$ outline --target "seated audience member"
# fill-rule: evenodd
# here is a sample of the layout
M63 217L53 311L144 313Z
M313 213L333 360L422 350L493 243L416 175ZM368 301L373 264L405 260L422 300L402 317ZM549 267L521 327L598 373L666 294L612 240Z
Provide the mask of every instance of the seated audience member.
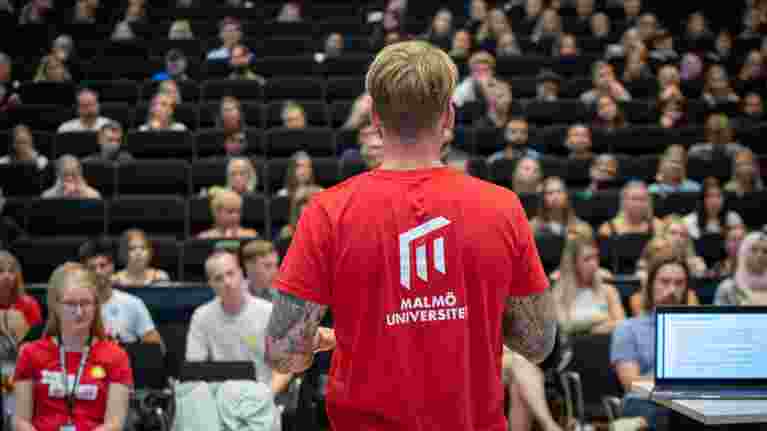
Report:
M740 144L734 141L734 132L729 119L725 114L714 113L707 117L704 127L704 133L706 142L692 145L689 150L688 155L691 158L695 158L708 161L724 159L731 160L736 153L745 148Z
M231 55L229 59L230 73L228 78L234 80L251 80L256 81L262 85L266 83L265 78L255 73L252 69L251 63L253 56L248 48L242 44L236 44L231 50Z
M678 87L673 86L667 88L658 99L657 104L657 111L660 116L658 122L660 126L667 129L671 129L688 126L689 121L688 116L687 98L683 95Z
M83 89L78 92L77 97L77 107L78 117L61 124L58 129L58 133L81 132L89 131L96 132L100 130L108 123L113 120L100 115L100 106L97 93L93 90L89 89Z
M485 113L474 121L473 126L479 128L501 128L506 126L514 114L515 109L511 84L505 81L494 79L486 83L486 91L484 95L487 102Z
M162 344L162 339L144 302L138 297L122 290L113 288L114 260L114 252L111 242L105 239L94 239L86 242L79 249L79 261L98 276L98 294L101 306L101 316L107 336L121 343L137 343L135 342Z
M256 169L252 162L248 159L244 157L231 157L226 165L227 181L225 186L214 186L208 189L203 189L200 195L205 196L210 194L214 194L221 190L228 190L233 191L243 196L255 196L259 195L257 190L258 186L258 177Z
M139 127L139 131L187 131L186 125L175 121L173 117L175 112L176 104L174 98L170 93L162 92L158 92L152 99L146 123Z
M286 170L284 187L279 190L275 195L279 197L293 197L299 187L306 187L318 191L323 188L316 184L313 168L312 160L309 154L304 151L299 151L293 154Z
M42 193L42 198L48 198L101 199L101 194L95 189L89 186L82 174L82 166L77 158L69 154L60 156L56 164L56 180L54 185Z
M503 353L503 382L509 389L510 403L508 415L509 430L532 430L533 420L541 427L542 431L562 431L563 429L556 421L549 408L546 396L544 375L540 368L521 355L504 346Z
M289 129L303 129L307 127L307 122L305 110L300 104L292 101L284 102L281 113L282 127Z
M199 233L197 237L204 239L217 239L219 238L226 239L254 238L259 237L259 233L255 229L247 228L241 226L241 219L243 200L242 196L236 192L229 190L220 190L208 195L210 198L210 206L214 221L214 226L210 229Z
M238 132L243 132L247 127L247 123L240 100L233 96L225 96L221 98L219 106L219 112L216 118L216 127L221 128L226 134L230 134Z
M618 80L615 75L613 68L610 64L603 61L596 61L592 67L592 74L593 88L590 90L580 95L581 102L589 106L596 106L601 96L609 96L612 100L624 102L631 100L631 95Z
M571 159L578 160L590 160L596 156L592 150L593 146L591 129L587 126L583 124L576 124L568 128L566 140L564 145L571 153L567 156Z
M168 51L165 56L165 69L154 74L151 79L154 81L164 82L166 80L173 80L178 82L189 81L190 77L187 73L188 65L188 61L183 51L174 48Z
M732 106L736 106L740 99L732 87L731 82L726 69L721 65L715 64L710 66L705 75L705 79L702 96L702 99L711 110L723 109L726 110Z
M471 53L472 49L472 40L471 33L465 29L458 29L453 35L449 51L448 52L452 59L457 62L465 62Z
M624 186L621 192L621 199L619 211L617 215L609 221L602 224L599 229L599 236L603 238L608 238L613 235L634 234L653 234L657 232L661 232L663 228L663 224L661 220L655 217L649 193L646 184L641 181L631 181Z
M589 224L578 218L570 202L565 182L560 177L548 177L541 182L541 191L542 197L537 215L530 222L531 227L535 233L551 234L571 238L577 236L585 236L593 239L593 230Z
M33 298L24 293L24 285L19 264L15 257L7 251L0 250L0 295L3 299L0 305L0 344L7 353L8 342L13 340L13 346L17 345L26 335L32 326L36 326L42 322L39 306ZM5 375L6 370L2 369L3 377L12 377ZM4 360L16 358L5 358Z
M9 249L16 239L27 236L27 233L16 220L17 217L9 215L4 215L3 213L5 209L6 199L3 195L2 189L0 187L0 249Z
M48 165L48 158L37 151L34 144L34 137L29 127L25 125L21 124L13 128L13 137L12 152L6 156L0 157L0 164L7 164L19 162L23 163L34 162L39 170L44 170Z
M208 61L228 61L231 53L231 49L241 41L242 37L242 32L240 23L237 19L230 17L225 17L219 24L219 37L222 43L221 47L209 51L206 57Z
M648 189L651 194L666 194L684 192L701 192L701 187L699 183L688 178L686 174L686 160L677 158L670 155L665 155L659 160L656 178L656 182L650 185Z
M63 59L56 55L51 54L43 57L38 68L33 81L36 82L54 82L63 83L72 81L72 76Z
M288 1L283 4L275 18L276 21L282 23L299 22L303 21L302 8L300 2L296 1Z
M640 417L644 419L644 426L656 430L658 419L663 415L668 415L668 411L643 396L639 396L632 392L632 383L640 379L653 377L655 364L655 328L654 311L657 306L666 305L684 305L689 287L690 275L684 262L672 259L652 262L649 268L643 315L624 320L613 330L610 352L610 361L616 372L620 382L626 392L623 402L622 415L626 417Z
M559 74L547 69L543 69L537 76L536 99L545 102L553 102L559 100L562 83L562 78Z
M542 169L539 161L536 159L528 157L524 157L517 162L512 177L512 190L519 194L522 193L536 193L539 191L543 177Z
M78 263L67 263L58 267L52 274L48 288L48 301L49 317L44 336L39 340L26 343L21 349L15 373L16 411L14 422L16 429L47 431L60 431L69 428L83 430L119 430L123 428L128 410L133 378L128 355L118 344L106 338L101 317L97 275ZM63 383L62 368L70 381L75 381L80 362L87 372L82 373L79 387L90 389L76 391L71 402L67 400L68 390ZM59 363L60 354L64 359L64 364Z
M291 240L294 233L303 208L309 201L313 195L319 191L318 189L310 187L299 187L291 198L290 204L288 224L282 227L277 238L277 241L287 241Z
M709 272L709 276L716 278L720 278L731 277L734 273L737 267L739 247L747 233L745 225L738 225L725 229L724 236L724 248L727 255L720 261L715 263Z
M191 27L190 21L185 19L178 19L172 22L169 28L168 35L168 40L188 40L195 39L194 33Z
M359 148L350 148L344 151L341 157L341 164L357 161L363 161L368 170L374 169L381 165L383 154L383 143L379 131L372 124L368 118L360 123L357 132L357 138L356 142Z
M469 59L470 75L462 80L457 87L453 96L453 103L460 109L469 104L478 103L484 107L489 93L489 85L497 81L495 74L495 58L489 53L485 51L473 53Z
M122 149L124 135L122 126L116 122L109 122L100 129L98 139L100 151L84 158L82 162L110 161L108 162L123 162L133 160L133 156L128 152Z
M434 45L439 47L445 51L449 51L453 36L454 31L453 26L453 14L448 8L440 8L433 17L431 24L426 32L419 36L419 39L427 41Z
M725 184L724 191L734 193L741 197L747 193L762 191L764 188L764 183L760 171L759 161L751 149L744 148L735 152L732 162L732 178Z
M504 159L512 160L516 159L527 158L539 159L541 154L529 147L529 125L527 120L523 117L512 117L505 126L503 137L505 144L504 149L497 151L488 157L487 163L491 164L499 160Z
M273 281L279 268L279 257L277 251L274 246L270 241L260 240L253 240L241 244L239 252L240 261L245 270L247 278L246 282L250 293L254 296L272 302L275 296L272 286Z
M747 128L758 127L760 123L765 122L764 111L764 103L761 94L751 91L744 96L741 101L738 117L734 120L737 124L737 128Z
M580 235L569 240L564 249L559 270L552 277L555 281L554 290L560 327L571 335L609 333L626 317L619 292L612 283L612 274L607 270L599 267L599 249L591 236Z
M611 188L614 184L618 177L618 160L611 154L601 154L592 160L589 171L590 182L585 191L586 196L595 193Z
M724 233L725 230L744 224L743 220L738 213L729 209L725 195L717 178L709 177L703 181L703 189L696 210L685 216L684 220L689 236L695 240L699 239L702 235L710 233Z
M661 234L669 239L677 257L684 259L693 277L700 277L704 276L707 269L705 262L702 258L698 256L691 238L688 232L684 219L674 214L665 218L665 225Z
M266 328L272 309L272 304L262 299L252 296L248 290L243 288L245 280L236 255L225 251L216 251L206 259L205 268L209 284L216 294L215 299L198 307L193 314L188 331L185 356L187 361L254 361L257 374L255 380L270 385L273 394L279 394L286 390L292 378L292 374L284 374L271 370L264 357Z
M656 261L673 259L681 261L685 261L684 257L679 255L679 250L673 247L671 239L665 236L658 235L648 241L637 263L635 274L640 281L640 289L629 297L629 303L630 311L632 316L638 316L644 313L645 287L647 286L648 268L651 262ZM699 298L693 289L689 289L687 293L686 305L700 305Z
M154 252L151 242L143 231L138 229L129 229L122 234L119 246L119 257L126 268L114 274L113 281L121 286L140 287L148 286L160 282L166 282L170 280L169 275L163 270L151 267L151 262Z
M324 48L323 52L326 58L336 58L341 56L344 52L345 46L345 42L342 34L336 32L328 35L323 46Z
M601 129L608 132L613 132L617 130L625 128L629 126L622 109L618 106L617 101L608 95L602 95L597 98L595 117L592 123L592 127L596 129Z
M716 292L714 302L718 305L767 305L767 233L756 231L746 235L739 247L736 268L733 275L721 282Z
M169 96L171 100L172 106L175 109L179 104L183 103L181 92L177 82L172 79L166 79L159 83L157 90L157 94L165 94Z

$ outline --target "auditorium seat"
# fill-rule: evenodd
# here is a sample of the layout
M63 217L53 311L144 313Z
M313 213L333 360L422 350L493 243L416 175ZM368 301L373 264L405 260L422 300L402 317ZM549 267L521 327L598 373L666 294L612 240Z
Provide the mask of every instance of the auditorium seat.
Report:
M577 99L562 99L553 102L539 101L532 101L527 105L525 110L529 123L536 126L546 126L556 124L570 124L578 122L586 122L589 118L590 113L586 106Z
M367 171L367 167L364 161L360 160L355 160L352 159L348 160L341 160L339 168L339 183L353 176L358 175Z
M108 231L109 235L119 235L125 230L131 228L139 228L145 231L149 235L159 235L168 236L172 235L180 239L185 238L187 231L186 218L187 206L184 198L173 195L126 195L113 199L110 204Z
M117 122L123 127L124 132L135 127L136 118L134 109L135 103L117 102L101 102L100 107L101 115Z
M252 39L246 39L244 43L260 56L265 57L282 55L287 52L296 55L314 54L311 34L297 35L268 37L263 38L259 37Z
M195 141L195 159L203 159L213 157L225 157L225 150L224 146L225 134L223 129L209 129L200 131L196 134ZM244 150L244 155L251 155L264 156L265 152L261 144L262 134L260 130L255 128L250 128L245 131L246 141L246 147Z
M299 102L304 109L307 127L329 127L329 115L327 106L322 100L308 101ZM265 127L268 128L282 127L283 123L282 114L285 102L270 102L266 107Z
M609 269L615 274L633 274L636 269L636 263L645 247L646 243L652 238L649 234L618 234L602 240L601 249L603 258L606 256L610 266Z
M12 252L18 259L22 267L25 283L47 283L53 270L60 265L68 261L78 261L78 248L89 238L83 237L58 235L45 237L16 239L12 246Z
M48 199L36 198L29 201L26 207L26 224L28 233L33 236L77 235L88 236L99 236L105 234L106 206L105 201L98 199Z
M264 89L264 100L268 102L276 101L293 100L299 102L310 100L325 100L324 82L320 79L308 77L275 77L268 79ZM284 69L288 71L293 71L296 69ZM285 76L285 71L279 75Z
M98 132L83 132L75 132L59 133L55 135L55 158L62 156L60 155L71 154L78 158L82 158L92 154L100 152L100 147L98 141Z
M579 194L575 194L571 195L571 202L578 217L584 220L596 229L603 223L614 217L618 213L620 202L620 190L609 190L596 193L587 197L578 198Z
M297 74L311 74L317 66L313 55L291 55L287 55L264 57L257 57L252 63L252 70L256 73L263 76L268 80L275 79L286 76L286 73ZM308 98L316 98L313 95Z
M241 102L248 101L254 102L263 100L263 87L259 82L251 80L217 79L209 80L203 82L201 88L201 101L214 101L218 102L223 96L236 96Z
M13 124L25 124L33 130L45 132L55 132L62 123L73 118L74 114L71 105L58 105L49 103L43 104L22 103L16 106L9 114Z
M342 127L345 123L350 114L353 107L353 100L345 100L339 101L337 100L332 102L329 106L329 112L331 124L331 127L336 128L336 129Z
M319 127L308 127L304 129L275 128L265 131L263 142L268 158L289 157L297 151L302 150L306 151L311 155L315 157L329 157L335 155L335 143L332 129Z
M117 193L117 171L114 162L96 161L82 162L83 175L89 185L99 191L103 198L111 198Z
M365 88L364 75L359 74L351 76L333 76L328 78L326 84L326 97L328 102L332 103L338 100L353 100L365 92Z
M495 129L476 129L472 127L468 127L456 126L453 132L454 138L451 144L452 148L462 151L472 156L478 154L478 145L483 145L478 142L479 138L483 141L484 147L497 145L497 138ZM491 143L485 142L489 139L495 142L489 142Z
M176 81L183 102L188 103L198 102L200 99L200 84L194 80ZM162 81L149 80L143 81L141 92L141 99L144 101L149 101L156 93ZM198 43L200 41L194 41Z
M505 128L499 128L486 127L482 128L473 128L473 134L464 135L466 139L473 140L473 145L469 142L470 146L466 146L464 151L484 157L487 157L496 152L504 149L506 145L505 136Z
M357 54L350 54L348 53L340 56L325 58L320 67L323 73L329 77L338 76L346 76L364 73L368 68L373 59L373 55Z
M207 258L215 249L220 240L208 239L188 239L182 243L182 250L181 269L183 273L182 277L184 282L207 282L204 264Z
M661 218L672 214L676 214L680 216L686 215L694 211L697 207L700 200L700 193L686 192L675 193L660 195L654 195L653 204L655 211L655 216Z
M189 186L189 165L185 160L167 159L144 159L118 163L117 168L118 195L158 194L186 196L190 193Z
M558 235L537 233L535 236L536 245L546 274L550 274L559 267L566 237Z
M194 148L192 136L189 131L134 131L129 132L127 136L127 141L126 150L132 154L137 159L145 158L149 159L154 158L176 158L189 160L193 158Z
M124 79L115 79L117 80L95 81L86 82L87 87L97 91L99 98L99 102L103 103L114 102L121 102L133 104L137 103L140 99L140 87L135 81Z
M287 196L277 197L275 196L270 200L269 205L270 226L271 232L270 230L271 237L277 237L282 227L288 224L290 215L290 200Z
M42 181L45 175L39 171L36 164L27 162L21 163L0 164L0 184L2 184L3 195L11 197L38 197L42 191ZM24 179L22 182L18 179Z
M50 82L46 81L38 82L28 81L21 84L18 90L19 95L24 104L52 104L64 107L70 107L74 105L75 101L75 85L70 82Z
M171 281L180 281L181 247L176 238L172 237L156 236L151 236L150 240L152 244L153 251L153 255L151 263L152 267L158 268L167 272Z

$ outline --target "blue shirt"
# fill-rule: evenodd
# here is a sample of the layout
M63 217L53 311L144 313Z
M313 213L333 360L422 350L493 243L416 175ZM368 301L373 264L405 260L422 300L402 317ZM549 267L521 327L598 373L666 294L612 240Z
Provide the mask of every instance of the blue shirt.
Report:
M640 375L644 376L654 372L655 364L655 317L654 313L649 313L639 317L624 320L616 327L612 335L610 353L610 363L614 365L622 361L633 361L639 363Z
M648 189L650 193L657 194L665 194L681 192L701 192L701 185L694 181L687 179L678 185L674 186L669 184L659 183L654 183L650 185Z

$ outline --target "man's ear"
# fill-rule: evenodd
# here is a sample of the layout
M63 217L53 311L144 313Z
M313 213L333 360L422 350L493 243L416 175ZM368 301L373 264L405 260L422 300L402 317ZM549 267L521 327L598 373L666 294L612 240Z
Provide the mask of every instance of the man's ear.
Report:
M447 110L445 112L442 119L443 121L443 129L448 129L453 130L455 127L455 118L456 114L454 105L451 100L448 104Z
M381 138L383 138L382 127L382 125L381 120L379 115L376 111L374 106L371 106L370 115L371 124L375 129Z

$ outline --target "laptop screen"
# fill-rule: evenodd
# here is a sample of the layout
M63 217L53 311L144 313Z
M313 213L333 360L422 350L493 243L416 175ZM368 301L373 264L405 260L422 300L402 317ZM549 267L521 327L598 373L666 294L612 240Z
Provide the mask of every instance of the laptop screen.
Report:
M681 379L704 380L708 381L715 380L767 379L767 309L760 307L750 310L738 307L688 307L684 310L675 307L664 311L660 306L656 315L656 380Z

